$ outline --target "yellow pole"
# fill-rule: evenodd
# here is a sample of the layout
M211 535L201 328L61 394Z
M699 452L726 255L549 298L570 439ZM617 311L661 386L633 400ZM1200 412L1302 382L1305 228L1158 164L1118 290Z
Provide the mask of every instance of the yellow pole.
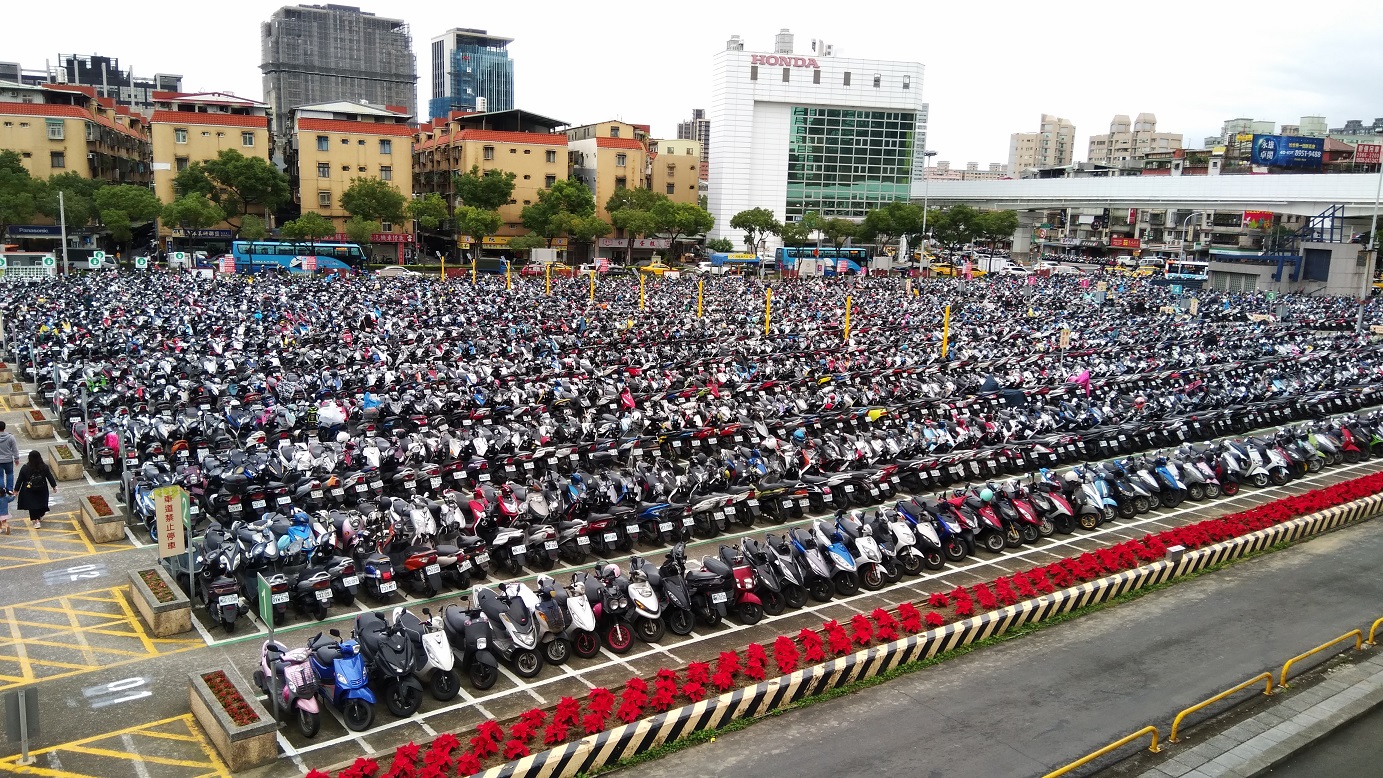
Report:
M845 304L844 325L843 329L844 335L844 339L848 341L850 334L850 319L852 304L852 300L850 296L847 296Z
M702 318L703 292L704 288L704 279L700 279L698 282L697 309L697 317L698 319Z
M947 305L944 310L943 327L943 338L941 348L941 356L944 361L946 357L948 349L949 329L949 321L951 310L951 306Z
M640 273L640 290L639 309L644 312L646 303L645 292L646 274Z
M506 261L506 270L505 274L506 278L506 289L507 291L512 289L511 271L512 261Z
M769 333L771 321L772 302L771 304L772 293L771 288L766 289L765 308L765 313L764 334L766 337Z
M471 271L471 275L472 285L476 284L477 262L476 258L473 254Z
M596 272L593 267L590 272L590 279L589 300L593 305L596 285Z
M551 296L551 263L545 265L546 294L547 296Z
M445 253L440 255L441 271L441 277L443 282L447 281L446 280L445 255Z

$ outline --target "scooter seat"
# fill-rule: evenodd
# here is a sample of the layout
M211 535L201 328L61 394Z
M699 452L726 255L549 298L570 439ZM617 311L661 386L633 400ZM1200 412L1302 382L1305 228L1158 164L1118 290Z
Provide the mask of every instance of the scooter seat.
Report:
M331 667L335 660L341 657L342 653L339 646L334 641L329 644L314 648L315 655L319 664L327 667Z
M439 544L436 548L437 554L444 556L456 556L459 554L460 550L458 546L447 544Z
M701 584L705 585L716 584L723 580L722 576L711 572L701 571L696 571L687 573L687 580L689 584Z
M727 563L716 557L706 557L701 561L705 570L719 577L728 576L731 572L730 567Z

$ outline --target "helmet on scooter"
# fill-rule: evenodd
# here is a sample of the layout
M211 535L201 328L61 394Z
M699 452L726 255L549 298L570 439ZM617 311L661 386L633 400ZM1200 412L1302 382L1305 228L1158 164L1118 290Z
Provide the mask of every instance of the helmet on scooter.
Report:
M602 578L613 579L622 575L622 569L616 564L611 563L604 565L601 569L600 574Z
M988 503L994 499L994 493L989 489L987 488L980 491L979 496L982 502Z

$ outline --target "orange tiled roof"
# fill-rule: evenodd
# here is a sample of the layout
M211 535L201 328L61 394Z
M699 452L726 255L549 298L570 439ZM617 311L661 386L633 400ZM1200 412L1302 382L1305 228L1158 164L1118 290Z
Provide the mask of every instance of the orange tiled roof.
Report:
M414 133L414 129L405 124L315 118L305 117L297 119L298 129L305 130L411 137Z
M69 118L77 118L98 123L134 138L144 140L146 135L113 121L107 117L94 115L79 106L59 104L48 104L13 102L0 102L0 115L24 115Z
M96 92L95 87L75 84L46 83L42 85L43 88L56 91L76 92L84 94L91 97L96 97Z
M635 150L642 150L643 146L637 140L630 138L621 138L597 137L597 148L619 148Z
M109 109L114 109L116 106L114 99L107 97L97 97L96 99L97 103Z
M216 126L228 126L264 129L268 128L268 120L266 116L260 116L214 113L186 112L163 110L155 110L152 115L150 122L164 124L186 124Z
M518 144L564 146L568 145L568 138L563 134L465 129L457 132L437 135L433 139L416 143L414 149L420 151L440 145L448 145L455 141L489 141Z

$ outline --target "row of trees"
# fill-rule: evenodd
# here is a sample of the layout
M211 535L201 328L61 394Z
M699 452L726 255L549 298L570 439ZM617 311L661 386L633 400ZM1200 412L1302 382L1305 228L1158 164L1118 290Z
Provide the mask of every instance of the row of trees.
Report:
M152 220L162 212L162 204L147 187L132 185L110 185L84 178L74 172L51 175L47 180L33 178L23 164L19 154L10 150L0 150L0 236L5 235L9 225L27 223L39 214L62 222L68 230L74 231L93 223L103 226L117 243L127 244L132 237L135 226Z
M767 235L775 235L785 246L798 247L808 244L816 236L838 250L849 240L882 246L893 245L905 238L909 246L918 246L926 233L933 241L953 249L980 240L997 243L1011 238L1018 225L1016 211L981 211L965 205L928 209L924 223L922 206L910 202L898 201L870 211L858 222L840 217L826 218L815 212L809 212L796 222L779 222L768 209L756 208L739 212L730 220L730 227L745 232L745 246L752 252ZM715 251L731 251L734 245L727 238L708 242L707 247Z

